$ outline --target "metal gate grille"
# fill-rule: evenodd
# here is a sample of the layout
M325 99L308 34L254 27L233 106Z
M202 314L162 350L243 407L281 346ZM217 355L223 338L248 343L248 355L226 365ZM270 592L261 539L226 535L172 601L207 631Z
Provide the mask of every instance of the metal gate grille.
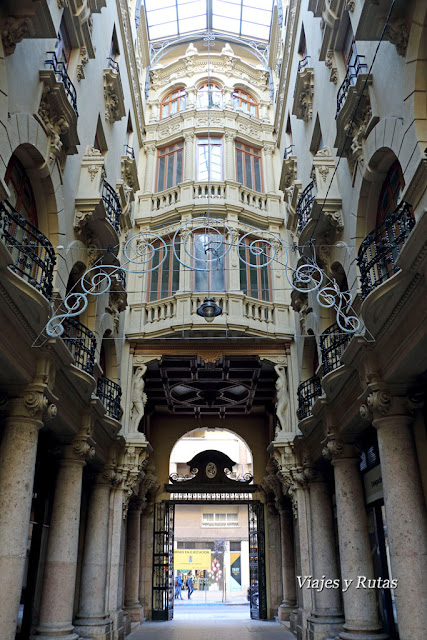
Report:
M249 557L250 579L250 615L252 619L267 619L266 584L265 561L265 539L264 516L264 509L262 503L253 503L248 505L249 531Z
M173 617L174 593L173 558L174 538L174 522L175 506L169 502L163 502L154 505L154 531L153 550L152 615L152 620L171 620Z

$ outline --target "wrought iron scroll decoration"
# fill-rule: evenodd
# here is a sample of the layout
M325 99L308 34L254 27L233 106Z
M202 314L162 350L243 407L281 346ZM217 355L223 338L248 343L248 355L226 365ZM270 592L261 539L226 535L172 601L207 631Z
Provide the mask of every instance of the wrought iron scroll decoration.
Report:
M285 269L287 281L294 290L303 293L316 292L317 300L321 307L336 309L336 321L340 329L345 333L354 334L362 329L362 323L356 315L350 315L352 297L350 291L340 291L337 282L329 277L316 263L314 252L312 257L304 256L306 263L294 268L288 264L288 251L282 239L270 231L264 231L245 225L246 233L236 241L231 230L222 220L200 216L180 225L173 236L172 249L174 255L181 265L193 271L207 271L234 248L240 261L251 268L264 269L273 263ZM113 275L119 273L134 273L141 275L157 270L167 259L168 247L164 239L155 233L140 232L128 239L124 246L125 265L117 266L95 264L83 274L75 287L80 286L81 291L72 290L63 301L65 312L54 315L46 324L46 334L51 337L59 337L64 333L63 322L66 318L77 316L88 307L88 295L99 296L110 290ZM194 254L194 235L198 233L198 242L202 244L204 255L202 259ZM247 261L246 257L248 253L253 256L264 255L264 261ZM159 251L159 260L155 265L152 257ZM288 276L292 270L292 278Z

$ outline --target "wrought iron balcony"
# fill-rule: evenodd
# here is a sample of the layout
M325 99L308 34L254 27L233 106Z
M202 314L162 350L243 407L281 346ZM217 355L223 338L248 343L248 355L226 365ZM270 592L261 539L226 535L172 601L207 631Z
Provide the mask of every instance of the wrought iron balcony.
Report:
M107 68L109 68L119 75L120 75L120 71L118 62L113 58L109 57L107 59Z
M292 155L293 155L295 145L291 144L284 150L284 157L283 159L285 160Z
M104 180L102 188L102 199L104 203L106 215L106 218L111 224L118 233L120 230L120 225L121 207L119 198L116 192L112 186L105 180Z
M315 198L314 191L314 182L312 181L303 191L298 201L297 207L298 227L298 231L301 232L310 220L313 203Z
M343 332L339 327L337 323L334 323L324 331L320 338L320 346L322 361L323 375L325 375L341 366L341 357L351 338L351 334Z
M308 65L310 60L310 56L308 55L306 55L303 59L299 61L298 68L298 73L302 72Z
M316 400L316 398L322 395L322 389L319 377L315 375L300 384L297 390L298 405L297 416L299 420L301 420L311 415L311 410Z
M135 160L135 156L134 149L130 146L126 144L124 146L124 156L126 156L133 160Z
M72 317L64 320L63 325L64 331L61 337L65 342L74 359L74 362L77 367L90 375L93 375L95 361L96 341L94 334L89 329L74 318Z
M370 292L401 269L396 265L396 261L403 246L410 232L415 224L410 205L403 201L395 211L387 215L386 219L368 235L362 243L359 249L357 260L361 278L361 291L362 299L366 298Z
M45 68L53 70L55 74L56 80L63 83L66 95L78 118L76 90L68 75L66 68L65 63L57 59L55 52L49 51L46 55L48 56L45 61Z
M12 257L13 263L10 268L49 299L52 293L53 271L56 260L55 252L50 242L40 231L13 208L8 202L0 202L0 235Z
M121 386L107 378L103 377L98 379L97 384L97 394L105 408L108 416L116 420L120 420L121 412L121 405L120 405L122 393Z
M350 87L355 84L356 79L363 69L367 69L367 64L360 61L366 57L362 55L357 55L355 58L355 63L348 66L345 78L339 89L337 96L337 106L335 119L337 117L347 97Z

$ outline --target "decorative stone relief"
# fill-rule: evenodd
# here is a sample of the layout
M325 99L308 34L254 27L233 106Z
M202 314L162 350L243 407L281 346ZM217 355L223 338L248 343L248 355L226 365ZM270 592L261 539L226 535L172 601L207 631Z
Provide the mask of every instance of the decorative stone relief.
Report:
M335 84L336 85L337 84L338 76L337 68L333 65L333 52L332 50L328 50L325 60L326 67L327 66L330 70L330 76L329 80Z
M312 118L313 100L314 92L314 69L306 67L305 69L297 74L293 106L292 113L299 119L301 119L307 122Z
M276 385L276 416L279 422L275 430L289 431L289 424L287 418L289 403L289 397L287 377L287 371L285 366L278 364L274 366L277 376Z
M77 67L77 78L79 82L83 79L85 78L84 69L89 60L89 59L86 47L82 46L80 49L80 63Z
M123 92L119 73L110 68L104 70L104 87L105 111L105 117L106 121L112 123L119 120L126 115Z
M329 460L333 460L342 456L344 452L344 443L330 430L327 435L327 443L322 450L322 456Z
M30 29L31 23L31 17L20 17L8 16L4 21L1 30L1 34L5 55L8 56L14 53L17 44L22 41Z
M144 376L147 370L147 366L144 364L138 366L134 373L132 387L132 406L130 418L130 426L129 433L137 433L140 422L144 415L145 410L145 406L147 402L147 395L144 390L145 384Z

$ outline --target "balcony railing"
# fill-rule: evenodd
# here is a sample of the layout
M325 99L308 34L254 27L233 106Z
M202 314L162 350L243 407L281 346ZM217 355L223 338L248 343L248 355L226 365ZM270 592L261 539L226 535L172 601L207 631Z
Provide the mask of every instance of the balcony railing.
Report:
M384 282L400 269L395 263L410 232L415 224L410 205L403 201L395 211L387 215L386 219L369 234L362 243L359 249L357 260L361 278L361 291L362 299L366 298L371 291Z
M45 61L45 68L52 69L55 74L56 80L63 83L66 95L78 118L76 90L68 75L65 64L66 62L58 61L55 52L50 51L45 55L50 56Z
M72 317L64 320L63 325L64 331L62 337L73 357L76 366L90 375L93 375L95 361L96 341L94 334L89 329L74 318Z
M341 366L341 357L351 337L351 334L345 332L340 329L337 323L334 323L324 331L320 338L320 347L322 359L323 375L325 375Z
M120 71L118 62L114 59L110 57L108 57L107 60L107 68L109 68L111 69L120 76Z
M118 233L120 230L120 223L121 209L119 197L113 187L105 180L104 180L102 188L102 199L104 203L106 215L107 219Z
M283 159L285 160L292 155L293 155L295 145L291 144L284 150L284 157Z
M42 293L48 300L52 294L53 271L56 260L55 252L50 242L40 231L13 208L8 202L0 202L0 236L12 256L13 264L9 268L16 273Z
M356 55L354 64L348 66L345 78L339 89L337 96L337 102L336 119L347 97L350 87L355 84L357 76L359 75L362 69L367 69L367 64L360 61L366 57L362 55Z
M303 59L299 61L298 68L298 73L302 72L308 65L310 60L310 56L308 55L306 55Z
M298 227L298 231L302 231L309 221L310 220L313 203L315 197L314 192L314 183L312 180L304 190L301 195L298 201L297 207Z
M133 160L135 160L135 156L134 149L130 146L126 144L124 146L124 156L126 156Z
M311 415L311 410L316 400L322 393L322 389L319 377L315 375L300 384L297 391L298 405L297 416L299 420L301 420Z
M121 410L120 402L121 402L122 391L120 385L107 378L103 377L98 379L97 384L97 394L105 408L108 416L116 420L120 420Z

